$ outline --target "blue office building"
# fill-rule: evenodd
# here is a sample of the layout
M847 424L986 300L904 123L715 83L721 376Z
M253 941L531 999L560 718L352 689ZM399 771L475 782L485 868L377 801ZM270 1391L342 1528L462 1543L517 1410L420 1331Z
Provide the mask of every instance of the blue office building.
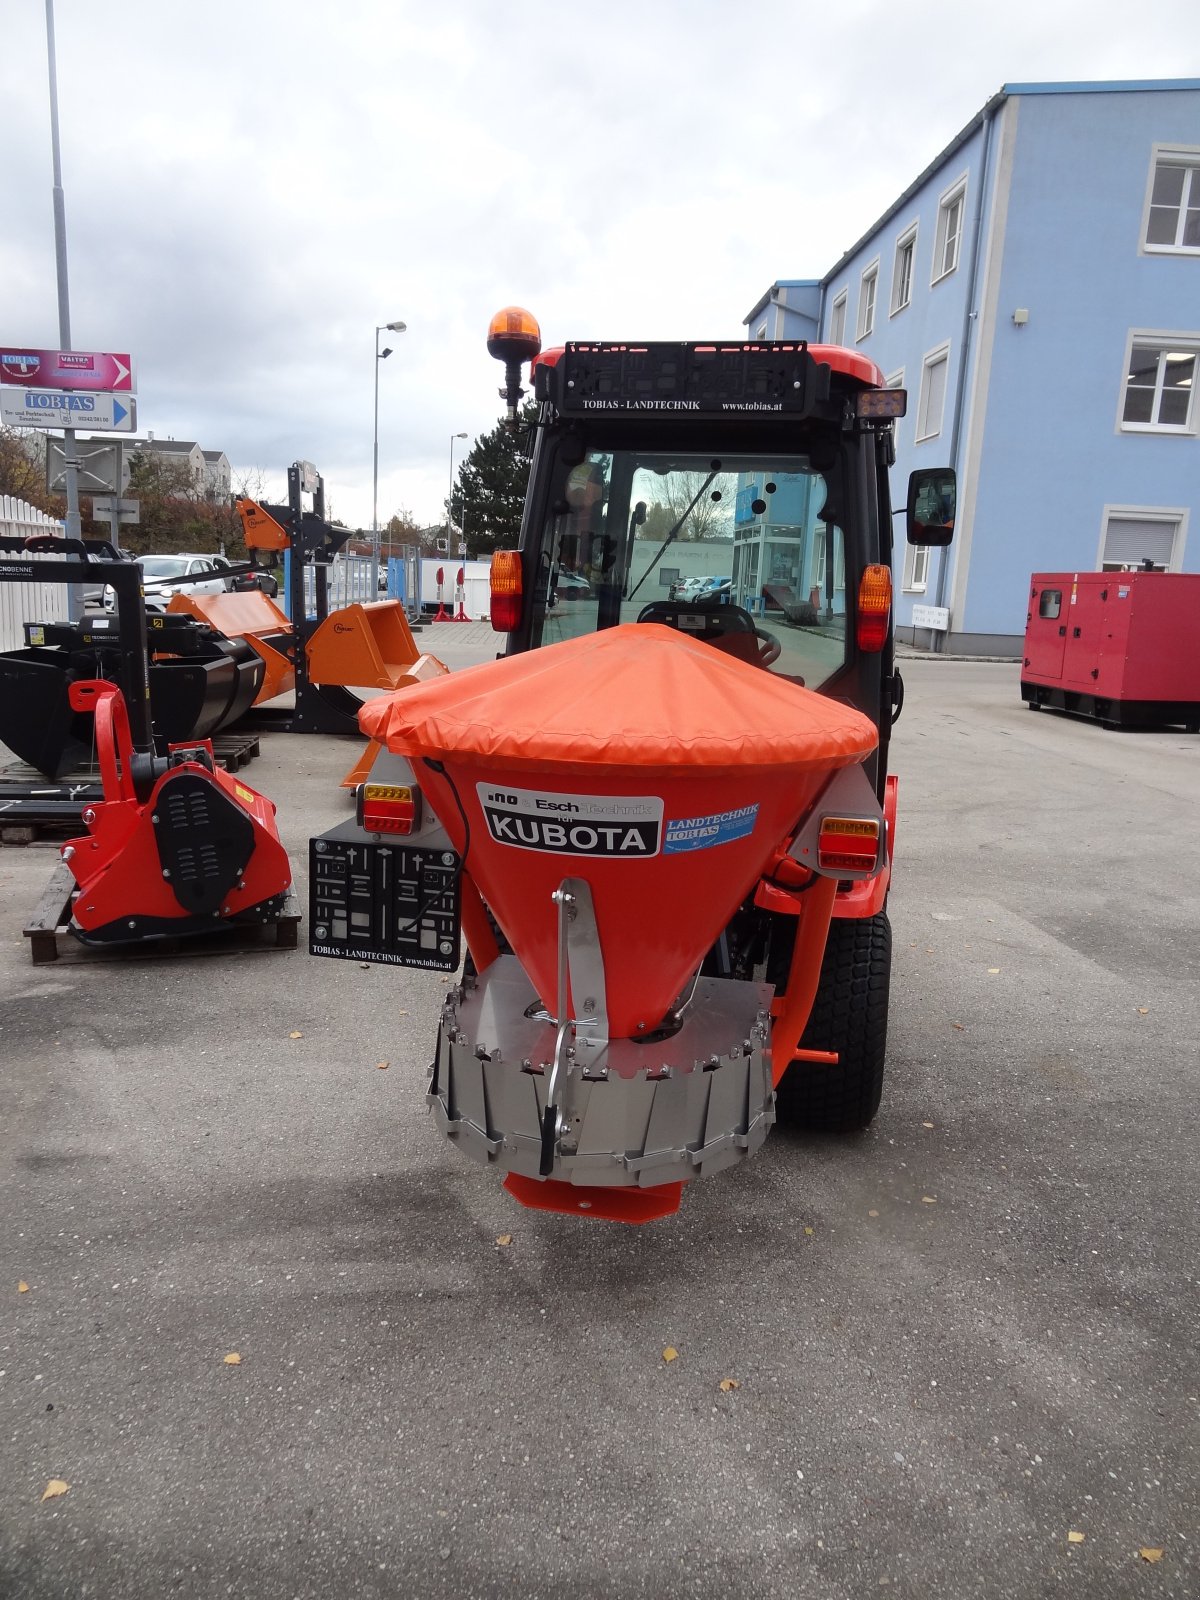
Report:
M952 463L961 479L955 540L946 552L897 548L895 574L897 635L920 645L1018 655L1025 628L1029 577L1035 571L1125 570L1148 562L1160 570L1200 572L1200 530L1189 540L1189 524L1200 515L1200 406L1195 397L1200 340L1200 80L1006 85L822 279L776 281L745 320L751 337L801 337L858 348L909 394L907 415L898 424L893 494L898 500L911 467Z

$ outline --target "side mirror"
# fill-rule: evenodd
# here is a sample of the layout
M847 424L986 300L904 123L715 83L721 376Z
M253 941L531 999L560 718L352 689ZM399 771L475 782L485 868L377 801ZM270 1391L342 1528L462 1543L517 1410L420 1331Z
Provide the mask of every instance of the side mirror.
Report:
M947 546L952 542L956 511L956 474L952 468L925 468L912 471L909 480L907 506L907 540L909 544L919 546Z

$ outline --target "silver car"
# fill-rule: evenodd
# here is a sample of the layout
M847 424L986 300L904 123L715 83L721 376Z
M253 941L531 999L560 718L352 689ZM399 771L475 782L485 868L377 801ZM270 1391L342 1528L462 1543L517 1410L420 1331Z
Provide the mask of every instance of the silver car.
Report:
M204 594L225 592L229 587L228 562L221 556L182 553L175 555L147 555L137 559L142 570L146 609L148 613L163 613L174 594ZM110 612L115 611L115 595L109 586L104 593L104 609Z

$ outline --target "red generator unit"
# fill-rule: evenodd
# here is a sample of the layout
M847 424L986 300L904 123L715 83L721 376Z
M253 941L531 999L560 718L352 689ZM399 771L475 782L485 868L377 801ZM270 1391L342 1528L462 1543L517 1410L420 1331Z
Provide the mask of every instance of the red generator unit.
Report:
M1112 573L1039 573L1032 576L1021 682L1022 699L1033 709L1048 707L1087 716L1111 727L1148 727L1182 725L1188 732L1200 732L1200 574L1137 571Z

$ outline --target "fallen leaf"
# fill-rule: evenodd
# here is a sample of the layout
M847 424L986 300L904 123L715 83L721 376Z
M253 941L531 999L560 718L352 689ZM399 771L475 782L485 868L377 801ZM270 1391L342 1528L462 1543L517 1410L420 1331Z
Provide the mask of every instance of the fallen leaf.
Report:
M804 1234L807 1236L812 1236L814 1233L814 1229L807 1225L804 1229Z
M391 1062L385 1061L376 1062L376 1070L388 1070Z
M241 1355L237 1352L230 1352L224 1356L223 1360L225 1365L236 1366L241 1364Z
M927 1129L933 1129L936 1125L930 1121L924 1121L922 1124L923 1127Z
M41 1498L43 1504L46 1500L59 1497L68 1492L70 1485L66 1481L58 1479L50 1479Z
M496 1237L495 1242L497 1246L504 1247L511 1245L513 1236L510 1234L503 1234Z
M965 1031L965 1026L959 1022L952 1022L951 1027L958 1031Z
M922 1197L922 1203L929 1204L936 1204L936 1197L924 1195Z
M925 953L930 954L934 953L933 947L927 947Z
M999 974L1002 970L998 967L988 968L988 974Z
M873 1209L869 1210L868 1214L870 1218L878 1218L879 1214L880 1214L878 1210Z
M29 1285L23 1280L19 1280L17 1288L17 1292L20 1294L24 1294L29 1292Z
M663 1360L668 1363L675 1361L678 1357L678 1352L673 1346L668 1346L663 1351Z
M1164 1553L1164 1549L1159 1547L1142 1547L1138 1552L1141 1559L1152 1564L1156 1563L1162 1559Z
M302 1032L298 1031L292 1031L289 1035L290 1039L294 1040L302 1038L303 1036Z
M724 1378L719 1382L719 1387L722 1392L728 1393L739 1388L740 1384L739 1380L728 1378Z
M1136 1009L1138 1009L1138 1014L1143 1016L1148 1014L1148 1008L1140 1007Z
M406 1009L399 1009L396 1014L400 1016L407 1016L410 1012Z
M1067 1536L1068 1542L1076 1544L1082 1543L1085 1538L1084 1533L1073 1530L1068 1532Z

